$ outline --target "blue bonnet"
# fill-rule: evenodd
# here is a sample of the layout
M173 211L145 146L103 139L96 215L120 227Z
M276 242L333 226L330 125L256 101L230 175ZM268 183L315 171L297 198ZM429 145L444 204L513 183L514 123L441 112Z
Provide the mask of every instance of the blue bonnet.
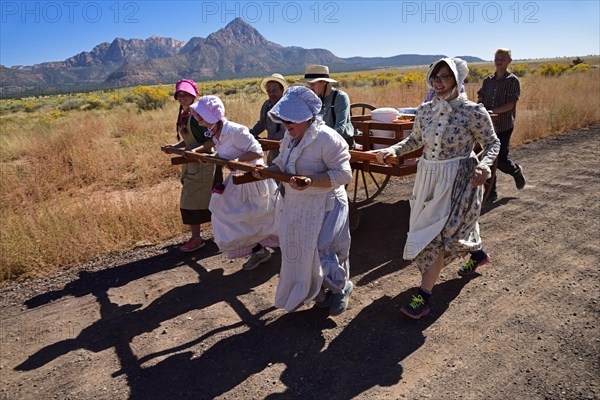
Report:
M296 123L308 121L319 113L322 107L322 102L314 92L308 88L303 86L290 86L285 92L283 96L268 113L269 117L276 123L282 123L282 121L290 121Z

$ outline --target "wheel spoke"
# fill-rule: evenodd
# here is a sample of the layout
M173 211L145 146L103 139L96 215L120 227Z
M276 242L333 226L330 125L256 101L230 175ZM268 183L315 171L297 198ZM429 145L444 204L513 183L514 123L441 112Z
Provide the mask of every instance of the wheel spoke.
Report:
M358 186L357 181L358 183L358 177L359 173L361 170L356 169L355 171L356 173L353 180L354 184L354 189L353 202L356 203L357 203L357 196Z
M367 184L364 171L361 171L361 173L365 195L366 199L369 199L369 195L368 184Z
M374 173L370 171L365 171L360 168L353 168L353 179L351 193L349 193L349 200L353 203L356 208L370 203L382 192L389 181L390 177L389 175Z
M371 178L375 184L377 188L377 192L378 191L382 190L381 185L380 187L379 183L373 174L374 173L369 172L369 174L371 177ZM367 196L368 198L368 195Z

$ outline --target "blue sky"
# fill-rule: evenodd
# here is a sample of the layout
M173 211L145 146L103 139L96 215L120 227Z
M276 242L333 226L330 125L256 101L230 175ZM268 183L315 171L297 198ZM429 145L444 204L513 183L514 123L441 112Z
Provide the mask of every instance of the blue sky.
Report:
M364 56L371 57L404 54L442 54L450 56L469 55L491 60L497 47L511 47L515 59L585 56L600 53L600 1L300 1L98 1L76 0L52 1L10 1L0 0L0 63L6 66L25 65L62 60L84 51L90 51L101 42L110 42L118 37L145 39L153 35L186 41L193 37L205 37L224 26L236 17L243 17L267 39L283 46L298 46L306 48L326 48L339 57Z

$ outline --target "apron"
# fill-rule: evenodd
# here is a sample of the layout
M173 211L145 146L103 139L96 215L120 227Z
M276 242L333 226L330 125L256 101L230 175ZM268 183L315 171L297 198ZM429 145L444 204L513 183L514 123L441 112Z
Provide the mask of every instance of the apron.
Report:
M208 209L209 204L212 192L212 186L215 170L215 165L206 163L196 162L183 164L181 180L182 184L182 189L180 199L180 208L188 210L204 210ZM187 129L179 129L179 133L185 142L186 149L192 149L200 145L192 134L191 127L191 114L187 123Z

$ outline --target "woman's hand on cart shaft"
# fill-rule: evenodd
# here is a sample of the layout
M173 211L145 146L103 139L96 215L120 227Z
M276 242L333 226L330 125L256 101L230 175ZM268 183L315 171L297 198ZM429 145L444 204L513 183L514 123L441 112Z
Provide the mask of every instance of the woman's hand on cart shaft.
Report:
M383 148L385 149L369 151L371 153L375 154L377 158L378 162L383 163L381 164L386 164L385 160L389 157L393 157L396 156L395 152L389 148Z

